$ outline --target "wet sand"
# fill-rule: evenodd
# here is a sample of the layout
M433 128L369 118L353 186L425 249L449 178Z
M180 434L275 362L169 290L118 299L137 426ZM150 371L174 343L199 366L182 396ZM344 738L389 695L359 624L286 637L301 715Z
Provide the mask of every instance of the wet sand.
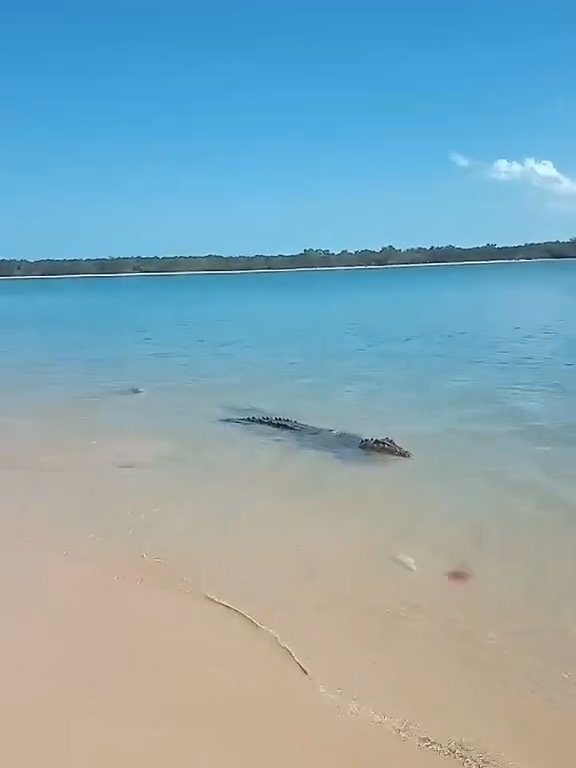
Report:
M506 570L490 580L489 561L467 583L450 583L435 558L443 551L422 518L413 541L418 570L412 573L390 557L398 550L394 525L383 528L379 498L335 484L328 497L317 489L320 464L308 476L300 464L288 465L286 455L272 453L246 478L245 467L228 464L224 452L213 472L171 461L178 452L174 444L154 436L105 434L94 427L66 435L50 425L15 423L10 438L0 443L0 477L2 481L0 565L0 654L4 687L2 714L6 763L15 766L155 766L160 764L212 766L463 766L467 768L562 768L570 762L575 695L574 624L569 602L545 613L523 614L517 601L497 603L515 576L512 565L521 553L507 549ZM235 606L278 634L310 673L306 676L270 634L238 614L204 599L206 591ZM566 563L558 550L547 571ZM379 523L360 511L377 510ZM459 747L460 739L474 746L469 752ZM573 572L559 570L569 585ZM408 523L410 510L403 508L401 518Z
M116 580L113 573L59 553L50 555L37 546L4 539L0 549L0 594L3 608L0 623L2 754L3 764L18 768L108 767L209 766L384 766L423 768L441 765L440 758L357 718L343 716L277 647L266 634L197 594L173 594L128 576Z

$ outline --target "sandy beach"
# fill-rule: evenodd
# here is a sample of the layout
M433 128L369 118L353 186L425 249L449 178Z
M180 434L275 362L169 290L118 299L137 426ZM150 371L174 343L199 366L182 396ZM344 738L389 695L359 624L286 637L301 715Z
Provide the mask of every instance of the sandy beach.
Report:
M408 268L460 266L478 266L485 265L542 262L550 261L550 258L539 258L525 259L520 258L516 259L506 259L432 262L410 263L395 263L380 265L359 265L323 267L298 267L262 269L200 270L185 270L169 272L127 272L91 274L35 275L24 275L0 276L0 280L26 280L49 279L135 277L185 276L198 275L239 275L300 272L332 272L362 270L404 269ZM576 259L568 257L562 258L562 262L572 262ZM177 258L177 256L167 256L162 258Z
M373 577L362 561L371 544L352 529L340 534L347 543L337 556L328 540L314 542L314 531L308 526L310 557L318 565L318 576L300 573L287 549L285 558L269 532L254 549L252 523L246 510L236 533L236 560L230 560L223 549L210 551L210 535L198 528L199 550L208 549L185 577L178 559L168 562L163 552L112 547L107 539L117 525L147 526L146 512L179 483L176 475L165 476L157 465L165 446L139 439L87 442L27 436L21 424L20 435L0 451L4 498L0 554L1 626L3 754L6 763L19 768L77 766L246 766L388 766L412 768L459 765L468 768L561 768L570 752L570 712L573 700L573 670L551 657L544 666L523 639L485 634L489 608L473 584L439 591L430 575L421 580L391 562L387 581L377 581L378 603L360 585ZM258 529L270 512L250 499ZM81 509L83 525L91 521L98 534L70 525ZM542 635L537 642L552 652L557 646ZM206 592L239 610L232 610L206 598ZM68 514L68 531L53 522ZM279 513L295 514L279 502ZM351 601L352 587L363 601ZM205 487L206 501L215 488Z
M298 765L439 767L441 759L358 718L344 716L263 632L194 593L170 594L132 574L119 578L112 571L3 536L0 555L2 615L0 626L3 692L1 710L3 763L17 768L78 766L120 768L154 766L291 766Z

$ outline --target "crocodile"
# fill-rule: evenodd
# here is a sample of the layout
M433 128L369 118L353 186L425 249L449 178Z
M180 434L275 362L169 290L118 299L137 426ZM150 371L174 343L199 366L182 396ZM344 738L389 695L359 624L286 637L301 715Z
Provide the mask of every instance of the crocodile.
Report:
M380 438L364 438L351 433L314 426L290 419L272 416L260 415L251 415L247 416L230 417L222 419L223 422L266 427L291 433L297 437L304 438L306 442L316 447L322 447L329 450L355 448L370 453L380 453L405 458L412 458L412 453L398 445L394 440L388 437Z

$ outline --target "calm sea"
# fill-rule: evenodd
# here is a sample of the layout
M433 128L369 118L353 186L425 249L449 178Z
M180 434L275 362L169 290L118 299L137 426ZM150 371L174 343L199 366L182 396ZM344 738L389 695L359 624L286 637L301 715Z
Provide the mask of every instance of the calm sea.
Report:
M540 262L403 269L121 278L0 281L0 415L4 432L25 451L15 464L5 447L5 471L37 471L39 456L26 465L26 445L41 444L42 467L81 476L90 447L104 446L96 464L99 480L88 500L68 489L22 499L18 508L47 518L64 532L95 536L109 548L155 552L252 609L292 639L330 678L339 674L373 697L368 660L377 657L381 639L377 617L383 606L459 627L465 623L475 637L499 637L545 677L574 662L576 561L576 262ZM412 460L350 462L337 455L302 447L279 435L253 432L218 421L240 409L253 409L369 436L390 436L415 454ZM471 581L454 586L445 576L453 568L468 569ZM341 638L329 662L322 640L329 632ZM412 574L394 560L399 554L414 558L418 571ZM358 663L342 669L354 654Z

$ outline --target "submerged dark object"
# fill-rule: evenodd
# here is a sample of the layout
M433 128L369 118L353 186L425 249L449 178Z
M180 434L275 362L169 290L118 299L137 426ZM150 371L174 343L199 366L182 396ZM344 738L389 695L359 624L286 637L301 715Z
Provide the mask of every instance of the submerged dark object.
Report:
M465 567L460 567L447 572L446 576L450 581L458 583L464 583L468 581L472 578L473 574L471 570Z
M120 389L116 390L117 394L124 396L136 395L143 394L145 390L141 387L137 386L130 386L128 387L118 388Z
M331 450L356 448L366 452L381 453L404 458L411 458L412 454L400 446L392 439L388 437L382 438L363 438L350 433L308 425L291 419L261 415L249 415L251 416L224 418L223 422L262 426L294 433L301 437L320 438L322 448ZM312 447L319 447L319 441L315 440Z

